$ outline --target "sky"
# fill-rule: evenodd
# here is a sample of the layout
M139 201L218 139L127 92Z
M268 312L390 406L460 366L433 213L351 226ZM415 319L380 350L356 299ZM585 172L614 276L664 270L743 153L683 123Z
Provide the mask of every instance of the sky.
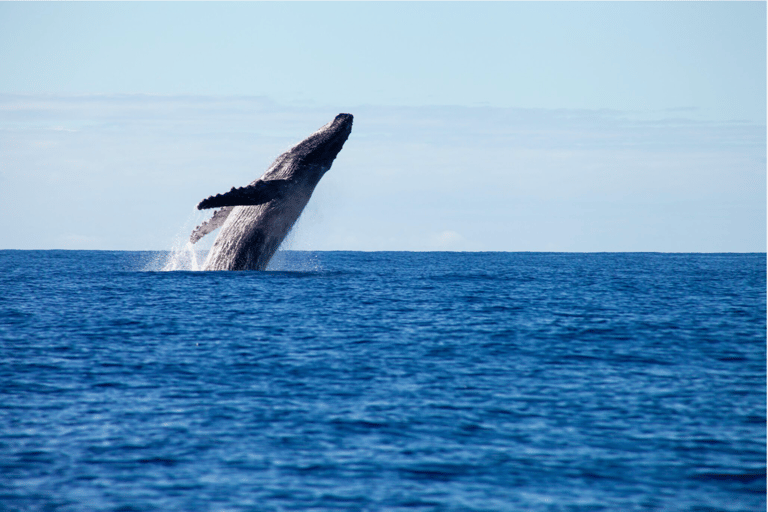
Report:
M169 250L209 215L193 209L202 198L257 179L280 153L344 111L356 116L352 133L329 173L323 178L285 248L314 250L391 250L758 252L766 251L766 4L762 2L495 2L35 3L0 3L0 213L3 228L0 249Z

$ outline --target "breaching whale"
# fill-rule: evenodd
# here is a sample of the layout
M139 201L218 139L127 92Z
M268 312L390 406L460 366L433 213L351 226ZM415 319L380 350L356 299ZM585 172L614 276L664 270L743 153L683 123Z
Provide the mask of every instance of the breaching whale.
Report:
M302 212L320 179L330 168L351 132L354 117L349 114L339 114L336 118L278 157L262 176L245 187L232 188L229 192L208 197L197 205L197 209L219 208L210 219L199 226L191 233L190 240L193 244L210 232L221 227L203 266L202 270L264 270L272 257Z

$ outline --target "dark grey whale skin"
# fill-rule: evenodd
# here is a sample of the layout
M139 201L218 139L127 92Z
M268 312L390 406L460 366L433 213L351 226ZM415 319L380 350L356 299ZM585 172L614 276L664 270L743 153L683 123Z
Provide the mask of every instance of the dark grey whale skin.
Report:
M221 229L203 265L202 270L264 270L308 202L318 182L329 169L352 131L353 115L340 113L335 119L278 157L262 176L247 186L205 199L198 205L199 209L221 207L211 219L194 230L190 238L192 244L219 226Z

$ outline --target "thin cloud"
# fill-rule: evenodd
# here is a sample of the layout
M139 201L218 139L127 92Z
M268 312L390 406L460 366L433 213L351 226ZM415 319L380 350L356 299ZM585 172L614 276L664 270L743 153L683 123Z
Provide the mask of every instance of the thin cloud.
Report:
M165 249L201 197L247 183L261 174L277 155L343 110L355 114L355 125L347 145L317 189L308 211L316 215L299 225L291 244L296 249L423 250L442 244L469 250L702 250L759 250L765 246L765 126L746 123L717 123L685 118L685 111L652 114L610 110L518 109L482 107L285 107L262 97L123 95L0 95L0 181L0 212L9 224L2 242L6 248L55 248L66 242L59 237L75 224L89 247L98 242L103 249ZM471 241L445 234L473 233ZM726 218L714 223L713 210Z

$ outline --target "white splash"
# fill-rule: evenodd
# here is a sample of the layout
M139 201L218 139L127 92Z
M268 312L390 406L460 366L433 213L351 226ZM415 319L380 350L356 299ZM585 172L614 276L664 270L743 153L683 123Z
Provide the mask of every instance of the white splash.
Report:
M210 212L200 212L195 209L189 216L172 241L170 251L159 252L143 269L147 271L199 271L204 263L209 248L217 233L216 230L207 236L211 239L193 244L189 241L189 235L194 227L210 216Z
M201 269L198 255L193 244L187 240L186 244L181 247L176 247L171 251L168 254L165 264L161 270L164 271L176 271L180 270L191 271L198 271Z

